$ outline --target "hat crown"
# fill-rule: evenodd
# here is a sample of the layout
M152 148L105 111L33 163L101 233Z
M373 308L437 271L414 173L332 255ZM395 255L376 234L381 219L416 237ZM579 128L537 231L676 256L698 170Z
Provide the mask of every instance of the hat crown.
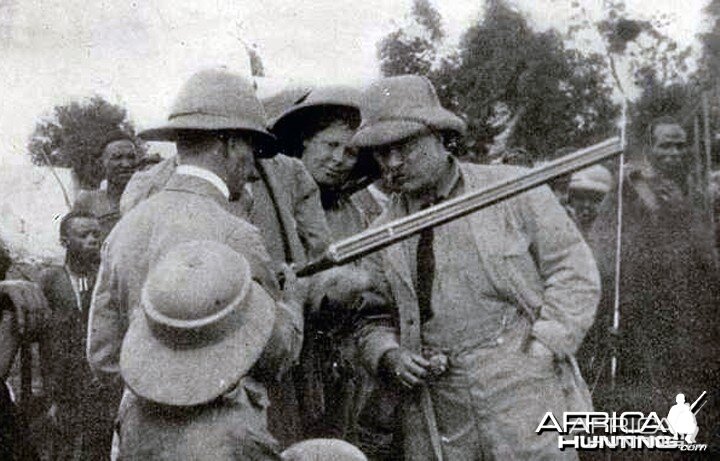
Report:
M266 119L264 108L256 96L254 88L250 82L244 78L226 71L213 69L200 71L192 76L183 86L172 107L169 119L194 114L212 115L231 119L244 118L253 124L264 126Z
M359 89L344 85L327 85L307 90L301 93L296 91L294 100L284 99L284 107L278 107L274 100L280 98L280 94L268 102L275 104L275 115L270 118L271 129L283 136L289 131L296 131L297 124L303 124L313 118L330 114L339 118L347 117L350 122L355 119L354 123L359 124L361 99L362 94ZM290 95L291 90L286 90L281 95Z
M177 327L198 327L222 316L242 298L249 288L250 280L248 263L241 255L225 245L209 241L198 241L179 245L169 251L151 270L145 283L143 300L147 314L159 323Z
M362 93L357 89L350 86L340 85L328 85L318 87L310 91L306 98L298 103L306 106L323 105L329 105L342 106L352 108L356 108L359 112Z
M381 79L371 84L364 92L361 99L361 124L350 143L353 147L369 147L392 143L418 134L428 129L448 134L463 135L466 130L466 124L462 119L442 106L433 85L426 77L415 75L402 75Z
M425 77L414 75L404 75L382 79L372 84L368 88L363 99L362 114L363 120L371 123L376 121L385 120L415 118L416 112L428 109L436 109L441 107L439 99L430 81Z

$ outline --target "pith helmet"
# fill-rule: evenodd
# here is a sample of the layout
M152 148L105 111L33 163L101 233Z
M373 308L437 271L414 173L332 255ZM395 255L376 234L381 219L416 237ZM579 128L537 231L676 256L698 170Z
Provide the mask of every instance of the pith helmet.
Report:
M174 246L150 269L141 294L141 310L132 321L122 344L120 363L121 374L127 386L136 394L148 400L166 405L189 406L210 402L235 386L242 376L246 375L257 360L269 339L275 318L275 303L261 286L252 281L249 266L244 257L226 245L212 241L195 241Z
M592 166L574 173L571 178L569 186L569 190L589 190L604 193L608 193L612 186L613 180L612 175L609 170L601 165L594 165Z
M268 126L272 127L279 117L285 113L290 108L308 96L312 88L306 85L294 85L285 88L278 92L270 96L261 99L267 115L268 122Z
M360 90L349 86L334 85L315 88L295 101L295 103L288 107L271 123L270 129L278 138L283 139L289 136L306 136L310 134L305 127L312 127L318 120L328 118L342 120L348 123L351 128L355 129L360 123L360 106L361 94Z
M146 130L140 133L141 137L148 140L165 141L175 141L179 131L187 130L212 131L241 131L249 133L263 142L272 141L273 137L266 129L266 115L262 105L256 96L253 84L242 77L223 70L212 69L200 71L194 75L185 83L173 105L167 123L163 126Z
M362 95L361 102L362 123L350 143L356 147L370 147L390 144L418 134L428 129L440 132L448 132L461 135L466 131L466 123L453 113L442 107L432 83L425 77L414 75L403 75L380 79L369 86Z
M356 447L349 443L339 439L309 439L292 445L281 454L281 458L285 461L367 461L367 457Z

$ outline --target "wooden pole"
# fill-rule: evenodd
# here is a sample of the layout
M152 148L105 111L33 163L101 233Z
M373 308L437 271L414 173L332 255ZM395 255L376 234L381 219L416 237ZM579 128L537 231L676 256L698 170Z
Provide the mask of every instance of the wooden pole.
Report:
M707 214L710 223L714 229L713 199L710 188L710 174L712 166L712 143L710 125L710 119L709 100L708 91L702 92L702 107L703 129L704 153L702 157L701 184L704 201L705 210Z

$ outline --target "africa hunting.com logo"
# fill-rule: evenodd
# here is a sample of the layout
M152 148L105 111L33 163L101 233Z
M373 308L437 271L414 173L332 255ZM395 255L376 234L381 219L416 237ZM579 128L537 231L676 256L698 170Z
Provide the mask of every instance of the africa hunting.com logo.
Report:
M558 447L562 450L569 448L581 450L596 450L605 449L614 450L637 449L694 451L705 451L708 445L696 443L695 439L699 430L695 416L704 404L705 391L690 405L686 403L684 394L677 394L676 404L672 406L666 418L660 418L655 411L648 414L633 411L620 413L594 412L565 412L559 421L551 411L545 414L536 430L538 434L548 430L558 432Z

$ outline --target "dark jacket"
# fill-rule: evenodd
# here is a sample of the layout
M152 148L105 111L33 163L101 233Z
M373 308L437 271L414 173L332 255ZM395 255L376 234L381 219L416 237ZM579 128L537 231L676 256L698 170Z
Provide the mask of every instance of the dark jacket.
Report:
M86 359L87 318L90 306L90 296L83 298L79 307L66 267L53 265L42 273L40 284L52 313L51 321L47 330L47 339L49 343L50 385L51 401L57 405L57 431L55 439L55 459L73 459L74 453L79 453L81 459L96 459L109 457L115 417L120 400L122 388L118 385L102 384L92 373Z

